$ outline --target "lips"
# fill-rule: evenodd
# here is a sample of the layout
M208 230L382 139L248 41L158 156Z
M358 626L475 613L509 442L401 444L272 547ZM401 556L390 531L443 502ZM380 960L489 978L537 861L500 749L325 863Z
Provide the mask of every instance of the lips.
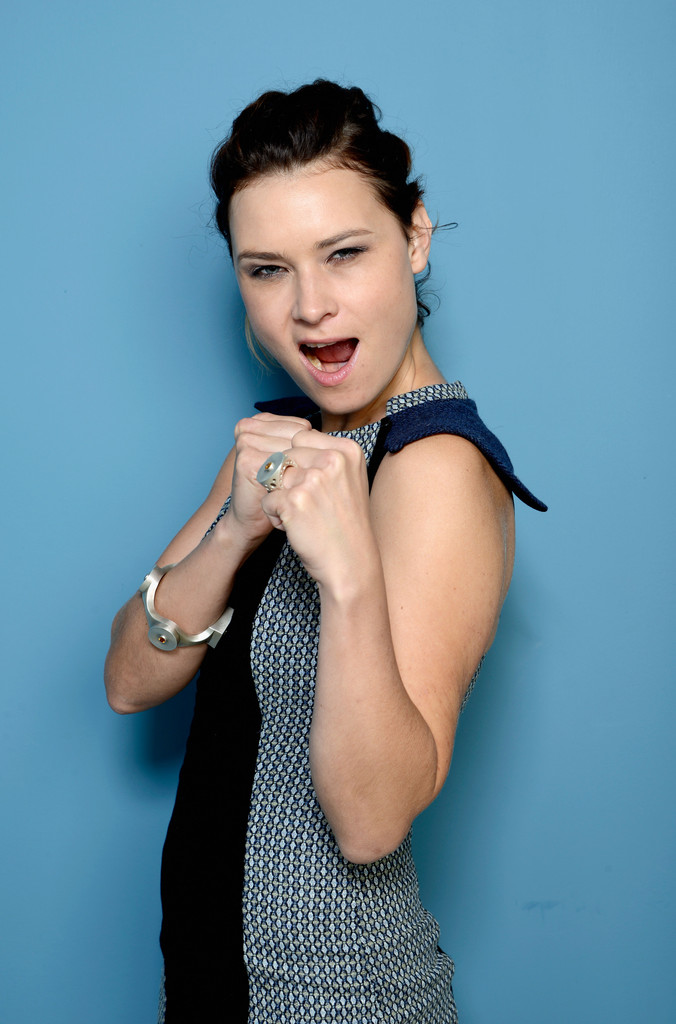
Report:
M339 371L351 359L358 343L356 338L344 339L326 344L305 343L301 345L301 350L312 366L319 370L330 373Z
M356 337L329 341L324 343L304 342L300 344L300 354L305 366L315 381L324 387L331 387L342 383L351 373L356 361L359 350L359 341Z

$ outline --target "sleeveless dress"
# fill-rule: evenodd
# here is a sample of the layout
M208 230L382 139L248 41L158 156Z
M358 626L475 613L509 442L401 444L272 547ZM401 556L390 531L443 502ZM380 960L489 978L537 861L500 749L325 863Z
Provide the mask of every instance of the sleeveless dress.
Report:
M240 569L230 601L235 610L230 627L216 649L207 652L198 681L195 712L163 854L162 877L163 921L161 941L166 966L159 1021L174 1024L220 1021L237 1024L451 1024L458 1020L451 985L454 962L440 948L438 923L421 905L409 834L397 850L373 864L356 865L343 858L313 790L309 761L309 739L317 664L320 606L317 588L281 532L275 531ZM358 441L370 466L370 481L383 454L430 433L457 432L477 444L511 490L536 509L545 507L518 481L502 446L480 421L461 384L430 386L389 400L387 420L338 434ZM267 404L265 408L290 413L289 405Z

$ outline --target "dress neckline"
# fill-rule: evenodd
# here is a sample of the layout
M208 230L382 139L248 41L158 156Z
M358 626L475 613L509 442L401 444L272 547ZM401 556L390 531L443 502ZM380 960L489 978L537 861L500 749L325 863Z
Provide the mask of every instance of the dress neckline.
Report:
M405 408L410 408L431 401L443 399L451 399L466 400L470 397L461 382L455 381L428 385L394 396L387 401L387 412L389 416Z
M428 385L394 396L387 400L386 409L386 416L391 416L403 409L410 408L433 401L451 399L466 400L470 397L461 382L455 381ZM358 438L361 433L369 434L381 424L382 420L377 420L349 430L335 431L328 432L330 436Z

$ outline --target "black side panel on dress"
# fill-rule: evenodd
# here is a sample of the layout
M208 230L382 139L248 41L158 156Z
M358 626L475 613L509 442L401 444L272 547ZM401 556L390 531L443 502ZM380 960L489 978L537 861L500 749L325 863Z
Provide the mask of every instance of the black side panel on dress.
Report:
M208 649L198 680L195 710L174 808L163 851L161 884L163 921L160 940L165 962L166 1024L194 1024L225 1019L231 1024L246 1024L248 1013L248 985L242 950L242 897L247 820L260 731L260 713L250 669L250 646L253 620L264 590L285 539L284 533L275 530L249 558L238 574L229 603L234 609L232 624L215 649Z
M296 416L300 418L309 418L319 411L318 405L302 393L301 395L291 396L268 400L255 402L254 405L257 410L285 416Z

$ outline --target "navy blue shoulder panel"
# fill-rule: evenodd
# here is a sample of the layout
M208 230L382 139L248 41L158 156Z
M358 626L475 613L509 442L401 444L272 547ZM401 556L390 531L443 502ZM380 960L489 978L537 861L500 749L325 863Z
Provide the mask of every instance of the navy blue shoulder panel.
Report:
M539 511L547 511L547 506L532 494L515 475L511 461L504 447L499 440L485 425L478 414L476 404L473 400L452 398L434 400L402 409L386 417L382 422L387 431L384 441L384 451L396 453L411 442L437 434L446 433L464 437L478 448L508 488L527 505ZM255 403L258 410L284 415L307 417L317 411L317 406L309 399L303 396Z
M441 433L453 434L467 439L478 448L508 488L527 505L539 511L546 511L547 507L527 489L515 475L511 461L504 447L499 440L485 425L479 416L475 402L469 399L453 399L437 400L402 409L387 418L390 422L389 431L385 439L385 450L394 454L413 441Z

